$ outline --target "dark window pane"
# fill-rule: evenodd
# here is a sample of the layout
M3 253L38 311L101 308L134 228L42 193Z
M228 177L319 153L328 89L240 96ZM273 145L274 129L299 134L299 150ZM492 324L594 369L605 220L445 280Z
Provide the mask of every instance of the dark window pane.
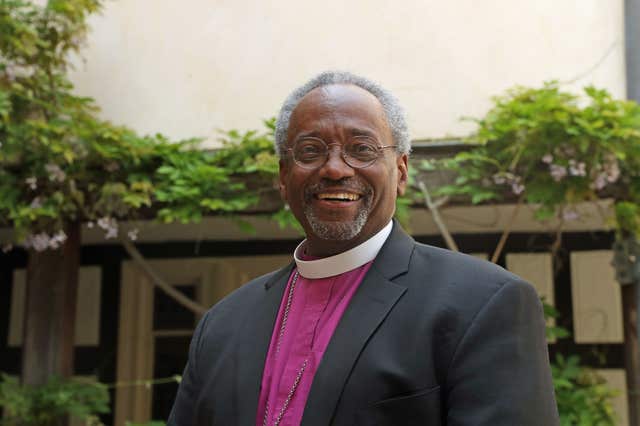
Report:
M195 327L195 314L177 302L172 298L156 287L154 293L154 330L179 329L191 329ZM179 285L174 288L193 300L195 293L195 285Z
M154 378L165 378L177 375L181 375L188 358L188 348L191 337L183 336L185 337L157 337L155 341L155 353ZM158 384L153 387L152 416L153 420L167 420L177 392L178 386L176 382L164 384Z

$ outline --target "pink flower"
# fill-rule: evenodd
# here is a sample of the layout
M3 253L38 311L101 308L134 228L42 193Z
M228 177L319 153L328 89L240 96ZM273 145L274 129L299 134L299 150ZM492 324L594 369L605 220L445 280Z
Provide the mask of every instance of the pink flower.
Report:
M136 227L135 229L129 230L127 234L130 240L135 241L137 240L139 231Z
M35 177L30 177L25 179L25 183L29 186L31 190L33 190L37 189L37 178Z
M49 244L50 248L55 249L56 249L60 246L66 241L67 237L67 235L62 231L58 231L55 235L50 238Z
M46 165L45 164L45 169L49 174L49 180L55 182L55 181L59 182L63 182L66 178L66 174L65 173L57 164L50 163Z
M109 228L105 234L105 239L112 239L117 237L118 235L118 229L117 227L115 228Z
M590 188L592 189L599 190L603 189L607 184L607 175L603 173L599 173L596 177L594 181L590 184Z
M501 174L494 174L493 176L493 180L495 184L500 185L505 184L507 180L505 176Z
M525 186L522 184L518 182L513 182L512 185L512 191L515 195L519 195L525 190Z
M568 221L572 221L577 219L580 217L578 213L575 210L565 209L562 214L563 220Z
M24 242L24 248L31 248L38 252L43 251L47 249L57 249L66 241L67 237L65 233L60 230L54 235L50 237L47 233L43 232L38 234L31 234L27 236Z
M546 154L542 157L542 162L546 163L547 164L551 164L552 160L553 162L553 157L550 153Z
M40 197L35 197L30 204L30 208L32 209L36 209L42 207L42 202Z
M613 183L617 181L620 175L620 170L617 161L608 164L605 168L607 175L607 181L611 183Z
M586 164L583 162L579 162L579 163L572 159L569 162L569 174L572 176L586 176Z
M550 173L553 179L557 182L558 182L564 178L567 174L567 169L564 167L556 164L552 164L548 167L550 168Z
M110 239L118 237L118 224L116 219L111 217L105 216L107 217L100 218L97 222L97 226L106 231L105 236L106 239Z

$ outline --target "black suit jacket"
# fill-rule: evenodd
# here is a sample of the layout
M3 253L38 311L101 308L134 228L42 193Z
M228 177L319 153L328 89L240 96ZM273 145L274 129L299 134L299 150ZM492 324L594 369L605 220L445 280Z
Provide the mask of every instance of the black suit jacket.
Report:
M402 425L464 425L553 426L558 424L557 410L553 393L541 305L533 288L516 276L490 263L468 256L417 243L394 222L394 228L347 308L327 348L313 381L301 424L305 426ZM197 326L190 348L189 358L168 424L174 426L255 426L262 373L277 311L293 264L284 268L251 281L212 307Z

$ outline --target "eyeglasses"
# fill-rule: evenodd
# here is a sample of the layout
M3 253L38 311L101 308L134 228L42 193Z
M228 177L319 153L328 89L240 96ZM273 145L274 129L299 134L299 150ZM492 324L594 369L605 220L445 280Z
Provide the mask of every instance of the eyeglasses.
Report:
M296 164L303 168L312 170L320 168L325 164L329 157L330 147L335 146L339 147L341 156L344 162L352 168L362 169L371 166L383 153L384 149L397 147L397 145L387 145L379 146L376 141L369 137L363 136L357 136L352 138L342 145L338 143L327 144L321 139L313 137L307 137L297 140L293 147L285 150L290 152Z

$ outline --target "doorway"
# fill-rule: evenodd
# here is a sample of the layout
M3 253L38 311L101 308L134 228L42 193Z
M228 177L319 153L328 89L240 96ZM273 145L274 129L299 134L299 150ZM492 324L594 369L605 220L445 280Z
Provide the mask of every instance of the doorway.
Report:
M144 382L152 379L173 377L181 374L187 359L188 346L199 317L176 302L150 283L148 279L137 267L133 261L125 261L122 268L120 310L118 340L118 356L115 413L115 426L125 426L126 422L144 423L153 420L167 420L177 389L177 382L169 380L165 383L145 387ZM269 256L174 259L152 260L148 262L161 277L179 291L205 306L211 306L228 294L251 279L284 266L292 260L290 255Z

